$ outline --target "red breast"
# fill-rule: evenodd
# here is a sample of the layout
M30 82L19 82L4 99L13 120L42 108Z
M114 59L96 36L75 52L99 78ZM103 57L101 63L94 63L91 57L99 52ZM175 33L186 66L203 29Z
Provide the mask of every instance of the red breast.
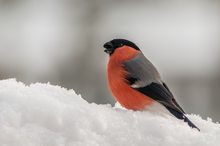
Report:
M128 73L123 67L123 62L132 59L137 55L139 51L127 46L122 46L124 47L117 48L114 53L110 56L110 59L108 65L108 83L109 87L112 92L113 95L119 103L123 106L128 109L137 110L142 110L147 106L153 103L153 100L150 98L135 90L126 83L126 76Z

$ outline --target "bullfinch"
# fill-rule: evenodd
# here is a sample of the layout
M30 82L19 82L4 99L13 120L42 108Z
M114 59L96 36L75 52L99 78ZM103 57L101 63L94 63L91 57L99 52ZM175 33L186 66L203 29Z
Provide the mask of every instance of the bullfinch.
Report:
M130 41L123 39L114 39L104 44L105 51L109 56L108 69L107 67L108 84L111 91L116 100L124 107L128 109L135 110L144 110L148 108L152 107L156 104L160 106L164 109L170 114L179 119L187 123L190 127L198 129L200 132L199 128L194 125L186 116L184 111L177 102L166 84L162 80L159 73L152 63L146 58L139 48L135 44Z

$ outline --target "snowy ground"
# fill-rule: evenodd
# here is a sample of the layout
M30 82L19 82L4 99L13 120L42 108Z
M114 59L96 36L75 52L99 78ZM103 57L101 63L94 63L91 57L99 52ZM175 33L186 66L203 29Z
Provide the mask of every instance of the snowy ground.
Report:
M27 86L10 78L10 80L1 80L0 82L0 146L130 146L157 146L161 145L166 146L190 146L194 145L199 146L219 146L220 142L220 124L214 123L209 119L208 120L204 120L195 115L189 115L189 117L201 130L201 132L190 128L183 122L168 116L164 116L152 113L146 111L142 112L135 112L105 105L90 104L84 100L72 90L67 90L58 86L54 86L49 84L42 84L38 83Z

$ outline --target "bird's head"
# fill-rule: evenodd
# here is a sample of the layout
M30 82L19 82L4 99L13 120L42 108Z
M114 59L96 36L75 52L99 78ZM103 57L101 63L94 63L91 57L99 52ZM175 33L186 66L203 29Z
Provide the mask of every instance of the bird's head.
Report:
M122 39L114 39L110 41L106 43L105 43L103 47L106 49L104 50L107 54L112 55L115 51L115 50L124 46L127 46L139 51L141 50L132 42L128 40Z

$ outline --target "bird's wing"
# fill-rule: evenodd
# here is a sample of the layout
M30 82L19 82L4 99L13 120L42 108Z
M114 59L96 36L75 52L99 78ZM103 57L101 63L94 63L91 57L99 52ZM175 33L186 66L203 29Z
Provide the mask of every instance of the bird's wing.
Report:
M149 97L150 97L163 105L167 108L170 108L176 111L182 113L186 113L183 110L176 101L171 93L164 87L164 83L162 84L160 84L152 82L151 84L144 87L136 88L134 89L136 90Z
M123 64L125 69L128 73L127 78L128 84L134 89L151 98L165 106L166 108L170 108L176 111L181 113L185 113L181 107L178 104L174 98L168 87L162 81L158 72L151 62L140 52L135 58L128 61L127 61Z

